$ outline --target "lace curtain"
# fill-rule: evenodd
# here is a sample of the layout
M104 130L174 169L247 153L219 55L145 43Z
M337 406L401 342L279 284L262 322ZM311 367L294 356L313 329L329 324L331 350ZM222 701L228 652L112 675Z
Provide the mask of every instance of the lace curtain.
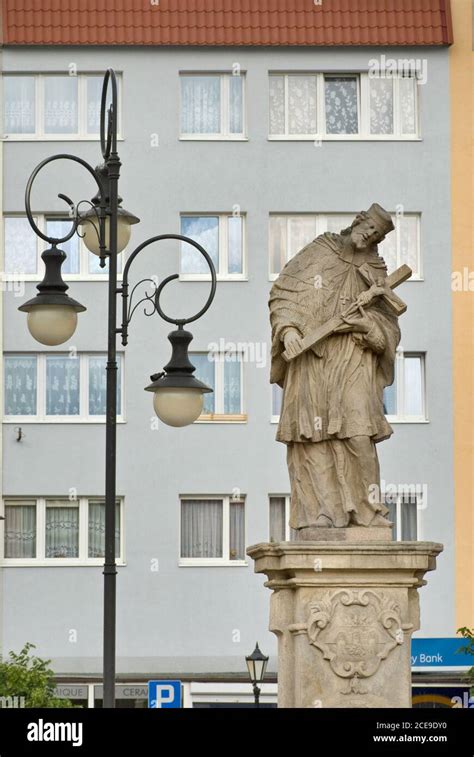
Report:
M403 77L399 79L400 93L401 126L402 134L412 134L416 132L416 112L415 103L417 82L415 77Z
M20 504L10 505L6 504L5 509L5 558L32 558L36 557L36 505L21 505Z
M230 134L243 134L243 76L234 75L229 77L228 76L229 86L229 130Z
M34 134L36 129L35 124L36 119L35 106L35 78L32 76L5 76L3 81L4 97L4 131L8 134Z
M55 134L78 133L78 80L76 76L46 76L44 79L44 129L46 134Z
M242 247L242 218L238 216L231 216L227 218L228 238L228 274L241 274L243 270Z
M269 126L270 134L285 134L285 81L283 76L270 76L269 85Z
M220 95L220 76L181 76L181 133L186 134L216 134L221 132L221 123L220 112L221 108Z
M349 76L343 77L325 77L326 132L329 134L354 134L358 133L358 105L357 100L358 94L357 77Z
M196 500L188 501L181 502L181 557L186 558L216 558L223 557L223 546L222 542L223 530L223 500Z
M28 274L36 274L37 270L37 239L27 219L28 218L10 217L4 218L4 229L5 237L4 241L5 255L5 273Z
M418 218L414 215L402 215L391 217L395 226L395 230L388 234L379 247L379 253L383 258L387 266L388 273L393 272L401 263L406 263L412 268L414 275L419 275L418 246ZM397 245L399 248L399 259L397 259Z
M79 556L79 509L78 505L72 505L68 503L58 503L56 504L48 503L46 509L45 540L45 556L48 558L74 558Z
M105 556L105 501L100 501L94 502L89 500L88 542L88 556L91 558L101 558ZM120 555L120 533L121 529L120 518L120 506L117 502L116 507L115 521L116 525L115 530L115 555L117 559Z
M208 252L217 271L219 271L219 218L216 216L181 216L181 234L189 237L201 245ZM202 274L209 273L209 269L205 260L201 253L189 244L183 242L181 245L181 272L189 274Z
M37 409L36 403L37 381L37 364L36 357L18 356L5 356L4 361L5 385L5 415L36 415Z
M286 77L286 84L288 91L288 112L287 116L288 126L286 131L285 118L285 76L270 76L269 89L270 134L315 134L317 130L317 77L313 75L297 75Z
M241 560L245 559L245 544L244 521L244 502L232 501L231 499L230 504L230 540L229 544L230 552L230 559Z
M370 130L372 134L393 134L394 129L393 112L393 78L373 78L369 77L370 101Z
M270 542L276 542L285 541L286 526L285 507L285 497L270 497Z
M87 76L87 134L100 134L100 122L101 100L103 78L99 76Z
M79 391L80 377L80 360L77 358L61 356L58 357L46 356L46 415L79 415L80 411L80 395Z
M107 360L106 356L89 356L89 415L106 415L106 366ZM121 415L121 356L117 354L117 362L118 366L117 377L117 414Z
M242 412L241 407L241 363L236 354L234 354L228 358L224 357L224 414L239 414Z

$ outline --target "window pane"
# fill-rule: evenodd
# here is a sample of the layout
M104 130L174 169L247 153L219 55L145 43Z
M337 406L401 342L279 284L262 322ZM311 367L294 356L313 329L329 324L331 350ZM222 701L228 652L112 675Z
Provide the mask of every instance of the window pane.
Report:
M417 541L417 501L416 496L404 495L401 502L401 539L404 541Z
M291 258L314 239L316 235L316 216L305 216L291 217L291 215L288 219L289 245L289 257Z
M5 558L32 558L36 557L36 505L21 505L19 504L11 505L5 504Z
M285 497L270 497L270 542L278 542L285 541L286 531Z
M5 383L5 415L36 415L37 411L37 360L35 356L31 357L25 356L5 356L4 361Z
M392 385L384 388L383 395L383 409L385 415L397 415L396 390L396 378Z
M80 374L79 368L80 364L79 358L62 356L58 357L54 356L46 356L46 415L79 415L80 410L79 406L80 398L79 394Z
M205 393L203 396L203 414L213 414L215 411L215 368L216 364L215 360L216 356L206 354L192 353L189 358L196 369L194 374L196 378L208 385L213 389L213 393ZM209 359L213 357L214 359Z
M378 246L378 250L379 254L383 259L387 267L387 271L390 275L398 266L397 257L397 236L399 233L399 217L392 216L392 220L395 226L395 230L387 234L385 238Z
M45 545L45 556L48 558L73 558L79 556L79 508L77 504L71 505L71 503L57 501L47 503L46 512L46 519L45 530L46 534Z
M89 415L106 415L106 369L107 357L102 355L97 356L89 356L88 362L89 364ZM122 410L121 403L121 355L117 355L117 363L118 367L117 374L117 414L121 415Z
M219 269L219 218L216 216L181 216L181 234L189 237L202 246L210 256L218 273ZM181 273L194 274L200 274L204 273L209 274L209 268L203 256L198 250L187 243L183 242L181 245Z
M87 134L100 134L100 120L101 100L103 77L99 76L88 76L87 79Z
M32 76L4 76L4 130L6 134L35 134L35 78Z
M288 125L290 134L315 134L317 130L316 117L317 112L316 107L316 76L299 76L288 76Z
M285 97L284 93L285 89L284 76L269 76L269 102L270 134L275 134L280 135L285 134Z
M351 226L355 216L355 214L352 215L348 214L328 214L327 217L327 231L330 232L339 234L343 230Z
M5 220L5 272L19 274L37 274L37 238L27 219L23 218L7 217Z
M223 556L222 546L223 526L223 500L183 500L181 504L181 554L183 558L189 557L200 558L217 558Z
M279 416L281 412L281 408L283 392L282 388L277 384L272 384L272 416Z
M60 244L59 247L66 253L67 257L62 266L61 270L62 274L77 274L80 272L79 253L79 239L75 233L69 240ZM66 235L71 230L71 219L46 219L46 232L48 236L60 238ZM44 263L43 268L44 271Z
M387 495L385 498L385 504L389 511L386 517L389 521L393 523L392 530L392 540L397 542L397 497L394 493L394 495Z
M276 216L271 215L269 222L269 235L270 257L270 269L272 274L279 274L287 261L287 216Z
M232 216L227 218L228 224L228 274L241 274L243 271L243 260L242 237L242 217L236 216Z
M219 76L181 76L181 130L183 134L213 134L220 133L221 127L220 108L221 110L220 95L221 82Z
M241 393L241 363L238 355L235 354L224 357L224 414L239 414L242 412Z
M229 540L230 556L230 560L241 560L245 559L245 525L244 502L238 502L230 500L230 536Z
M97 275L98 274L102 275L107 276L109 271L109 262L106 257L105 263L105 267L100 267L100 257L90 252L88 254L88 270L89 274ZM122 270L122 255L119 254L117 257L117 271L119 274Z
M345 77L325 77L325 84L326 129L327 134L354 134L358 133L358 111L357 98L358 90L357 77L353 76Z
M401 128L403 134L412 134L416 133L416 79L413 77L403 77L399 79L400 91Z
M229 77L229 130L231 134L243 134L243 77L241 76L233 75Z
M372 134L393 134L393 79L389 78L371 78L369 75L370 101L370 130Z
M421 356L404 356L404 363L405 384L404 389L404 414L410 416L423 416L423 398Z
M78 81L76 76L46 76L44 80L45 100L44 105L45 117L45 123L44 127L45 133L52 134L78 133Z
M419 267L418 240L418 217L414 215L399 216L397 232L400 238L400 264L405 263L412 267L414 277L420 274Z
M105 501L89 501L88 510L88 556L91 558L101 558L105 556ZM115 557L120 558L120 534L121 530L120 515L120 504L117 502L115 517Z

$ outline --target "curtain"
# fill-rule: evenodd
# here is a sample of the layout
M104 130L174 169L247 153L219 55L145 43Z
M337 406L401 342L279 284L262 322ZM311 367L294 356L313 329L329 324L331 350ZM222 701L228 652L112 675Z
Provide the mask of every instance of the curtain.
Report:
M392 385L385 387L383 393L383 410L385 415L389 415L393 416L397 415L396 388L396 376Z
M416 114L415 103L417 82L415 77L401 77L399 80L400 94L401 128L403 134L414 134L416 131Z
M285 541L286 533L285 499L285 497L270 497L270 542L278 542Z
M280 215L271 215L269 222L269 238L270 256L271 274L279 274L281 270L288 260L287 253L287 217Z
M386 517L389 521L393 523L392 532L392 541L397 541L397 496L395 495L391 496L387 495L384 502L389 511L388 515Z
M221 85L220 76L196 76L181 76L181 133L186 134L213 134L220 133L221 129L220 108L221 110L220 95Z
M89 415L106 415L106 369L107 357L103 355L98 356L89 356ZM117 374L117 414L121 415L121 355L117 355L117 363L118 367Z
M397 238L401 225L403 225L403 218L391 216L395 229L387 235L383 241L378 246L378 251L385 261L387 268L389 274L397 268Z
M405 541L417 541L417 501L416 496L404 495L401 502L401 538Z
M181 216L181 234L189 237L202 246L208 253L212 260L217 271L219 271L219 218L216 216ZM209 273L209 268L203 256L198 250L187 243L183 242L181 245L181 273L198 274Z
M370 101L370 130L372 134L393 134L394 130L393 113L393 78L371 78L369 75Z
M52 134L78 133L78 81L77 76L46 76L44 80L44 116L45 120L44 127L45 133Z
M80 379L80 359L77 357L67 357L63 356L59 357L46 356L46 415L79 415L80 411L80 395L79 391Z
M349 227L352 223L354 219L354 215L346 214L337 214L329 214L327 217L327 231L334 233L340 233L340 231Z
M88 76L86 81L87 91L87 134L100 134L100 122L101 100L103 78L100 76Z
M61 270L62 274L78 274L80 271L79 248L79 238L75 235L67 241L60 244L60 248L66 253L67 257L62 266ZM46 219L46 232L48 236L59 238L66 235L71 230L71 219ZM44 263L43 268L44 271Z
M299 75L297 76L288 76L288 128L289 134L315 134L317 131L317 111L316 107L317 99L316 76L312 75Z
M103 558L105 555L105 501L89 501L88 520L88 556L91 558ZM115 554L116 558L120 558L120 535L121 531L120 514L120 504L116 503L116 517L115 537Z
M415 215L403 215L398 218L398 226L397 231L400 241L400 257L401 263L407 263L412 269L414 275L419 275L418 248L418 217Z
M197 353L192 353L190 356L191 363L196 367L195 374L196 378L203 382L213 389L213 393L205 393L203 396L203 414L213 414L215 411L215 355L213 360L211 360L209 354Z
M233 354L224 356L224 414L239 414L242 412L241 389L241 362L237 353L231 353Z
M223 500L182 500L181 505L181 558L216 558L223 557L223 547L222 543L223 531Z
M230 500L230 539L229 543L231 560L241 560L245 559L245 517L244 502Z
M4 130L6 134L34 134L36 130L35 91L36 84L34 76L5 76L3 80L4 84Z
M4 242L5 256L5 273L28 274L35 274L37 271L37 239L27 219L28 218L10 217L6 217L4 228L5 238Z
M422 377L421 356L404 356L404 376L405 380L404 389L404 414L410 416L419 416L423 415L423 398Z
M79 508L77 504L72 506L66 503L55 505L48 503L46 509L45 556L48 558L74 558L79 556Z
M5 505L5 558L36 558L36 505L19 505L21 504L9 505Z
M288 216L289 238L289 243L288 258L291 258L295 255L316 237L316 216Z
M23 356L5 356L4 361L5 385L5 415L36 415L37 411L37 360L35 356L31 357Z
M270 125L269 123L270 134L281 135L285 134L285 85L283 76L275 76L271 75L269 79L269 103Z
M242 266L242 217L238 216L231 216L227 218L228 230L228 274L241 274L243 269Z
M239 75L233 75L229 77L229 130L230 134L243 134L243 77Z
M358 133L358 111L357 96L358 90L357 77L353 76L347 77L325 77L325 84L326 129L327 134L353 134Z

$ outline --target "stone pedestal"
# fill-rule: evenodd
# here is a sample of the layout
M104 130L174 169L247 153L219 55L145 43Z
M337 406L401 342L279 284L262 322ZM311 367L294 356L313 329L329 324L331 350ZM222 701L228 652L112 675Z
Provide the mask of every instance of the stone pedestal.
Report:
M304 541L257 544L246 551L255 562L255 572L267 574L266 586L271 589L270 630L278 636L278 706L290 708L308 707L339 708L411 708L411 670L410 643L412 633L419 628L419 607L418 588L425 584L423 574L436 568L436 556L444 549L440 544L424 542L353 542L341 541Z

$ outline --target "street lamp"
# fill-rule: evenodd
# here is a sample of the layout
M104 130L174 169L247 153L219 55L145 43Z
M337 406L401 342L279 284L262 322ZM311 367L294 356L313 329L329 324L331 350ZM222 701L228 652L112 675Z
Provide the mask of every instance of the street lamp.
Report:
M131 233L131 225L140 222L136 216L122 208L118 190L121 163L117 151L117 86L115 72L109 68L104 77L101 100L100 139L103 163L95 168L80 157L70 154L58 154L45 159L34 170L26 186L25 203L27 217L35 233L51 246L41 255L45 265L44 280L37 286L38 294L18 309L28 313L27 327L36 341L49 346L63 344L74 334L77 323L77 314L87 309L67 294L68 286L61 276L61 268L67 256L59 246L76 234L81 237L89 250L100 257L100 266L104 267L108 258L108 340L106 374L105 550L104 571L104 611L103 666L104 707L115 707L116 583L115 536L116 470L116 411L117 375L116 340L119 333L124 347L128 342L128 326L138 306L144 302L151 305L151 312L144 311L147 316L157 313L161 318L177 327L168 337L172 346L172 357L161 373L151 375L151 383L145 390L152 392L155 412L164 423L178 427L192 423L201 413L204 394L213 390L192 375L195 369L189 360L188 348L193 336L183 327L202 316L212 304L216 289L216 273L212 260L204 248L192 239L178 234L159 235L146 240L133 251L125 264L121 286L117 286L117 255L127 246ZM194 246L205 259L211 275L210 293L205 304L198 313L186 319L168 317L161 308L160 296L167 283L179 277L177 273L164 279L158 286L154 278L138 280L129 293L129 270L137 255L152 244L171 238ZM63 237L50 237L36 225L31 208L31 192L35 178L43 167L58 159L72 161L84 167L94 179L98 191L91 201L82 200L76 205L64 194L57 195L70 206L71 228ZM153 288L134 304L134 296L138 286L150 283ZM117 295L122 296L122 324L117 328ZM109 84L111 88L111 106L106 107ZM80 208L85 203L89 207L84 213Z
M251 683L252 682L256 708L260 706L260 695L261 691L258 684L262 684L269 658L262 653L257 642L253 653L245 658Z

